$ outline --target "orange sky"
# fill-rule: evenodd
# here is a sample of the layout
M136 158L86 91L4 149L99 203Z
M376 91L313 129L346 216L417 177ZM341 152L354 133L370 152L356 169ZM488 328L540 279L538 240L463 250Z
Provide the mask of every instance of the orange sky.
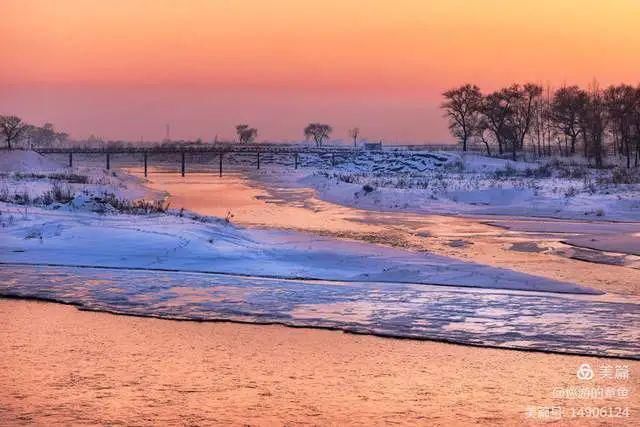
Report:
M260 139L297 139L307 121L322 121L335 125L335 137L344 138L348 127L359 125L366 137L420 142L448 140L446 126L437 107L443 89L469 80L488 90L514 81L587 84L596 77L602 84L640 81L640 0L591 1L587 0L524 1L488 0L424 0L372 1L326 0L317 3L294 0L109 0L1 0L0 5L2 50L0 72L0 113L15 113L37 123L50 120L80 138L92 133L108 138L155 139L164 136L164 124L170 121L175 138L231 137L235 123L248 122L260 129Z

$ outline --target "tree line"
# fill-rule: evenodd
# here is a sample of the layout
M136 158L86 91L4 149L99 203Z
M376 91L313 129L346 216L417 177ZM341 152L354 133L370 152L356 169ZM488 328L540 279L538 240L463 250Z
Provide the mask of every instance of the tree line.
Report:
M310 123L304 128L303 132L306 140L313 139L317 147L320 147L328 138L333 130L330 125L319 123ZM257 129L250 127L246 124L241 124L236 126L236 133L240 142L243 143L253 143L258 134ZM349 135L354 141L356 145L359 132L359 128L354 128L349 131Z
M52 123L46 123L42 126L36 126L25 122L17 116L6 116L0 115L0 134L5 140L8 148L11 149L20 144L26 143L28 147L33 146L46 147L65 142L68 138L68 134L64 132L57 132Z
M466 151L471 143L481 144L486 150L488 155L509 153L514 161L520 151L527 148L539 155L551 155L555 148L562 154L569 156L578 153L593 161L597 167L602 167L606 154L611 153L624 157L628 168L633 164L636 168L640 161L640 88L625 84L610 86L603 90L595 82L588 90L575 86L564 86L552 91L534 83L514 84L484 95L476 85L466 84L443 92L444 100L441 106L449 123L450 131Z
M10 150L26 143L27 147L49 147L65 143L68 139L68 134L56 131L54 127L51 123L46 123L41 127L29 124L25 122L17 116L4 116L0 115L0 134L4 139L7 145ZM312 139L319 148L328 139L333 130L331 126L323 123L310 123L304 128L303 133L307 140ZM244 144L253 143L257 137L258 130L246 124L240 124L235 127L239 142ZM355 146L359 135L359 128L349 129L349 137L353 139ZM105 142L92 134L86 142L91 145L101 144ZM124 141L113 141L114 144L123 145ZM165 141L166 144L172 141Z

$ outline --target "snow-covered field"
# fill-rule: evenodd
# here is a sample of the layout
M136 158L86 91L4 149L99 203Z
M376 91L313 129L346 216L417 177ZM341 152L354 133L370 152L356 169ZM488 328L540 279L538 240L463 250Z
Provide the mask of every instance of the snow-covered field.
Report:
M336 239L295 232L238 228L221 218L205 217L189 212L136 204L135 199L149 193L140 180L120 172L114 173L98 170L69 169L48 162L34 153L20 151L8 152L0 152L2 164L3 201L0 205L0 262L96 266L198 271L276 277L336 280L402 282L545 291L587 293L595 291L580 286L431 254L406 251L378 245ZM16 171L11 168L19 162L30 172ZM61 200L53 187L66 186Z
M518 162L469 154L442 152L427 153L417 152L371 152L341 163L335 168L314 170L298 180L297 185L310 186L316 189L321 198L339 204L373 210L406 211L425 213L509 215L580 219L640 221L640 170L628 171L619 167L601 170L592 169L577 161L564 159L547 160L539 162Z
M145 198L157 198L161 195L154 194L144 187L141 179L121 172L82 167L69 168L31 151L16 150L12 151L1 150L0 155L0 201L25 205L48 205L52 208L77 207L84 202L88 202L93 197L114 197L123 200L133 200ZM61 206L66 202L75 198L69 206Z

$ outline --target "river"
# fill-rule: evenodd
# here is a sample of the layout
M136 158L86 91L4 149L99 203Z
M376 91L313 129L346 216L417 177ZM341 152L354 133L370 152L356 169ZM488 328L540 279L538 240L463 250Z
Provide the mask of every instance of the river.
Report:
M471 345L617 357L640 358L640 298L637 287L640 277L635 258L618 254L622 262L610 262L613 255L596 251L590 261L574 256L579 249L563 243L567 233L556 230L580 225L579 221L536 220L537 227L544 223L545 231L509 229L497 223L527 222L526 218L469 217L368 211L337 205L318 199L312 189L292 187L275 174L230 173L221 177L208 173L191 173L185 176L153 170L148 184L152 189L166 192L172 207L188 209L202 214L224 217L241 226L301 231L398 247L412 251L425 251L593 287L607 293L600 295L578 295L463 288L393 283L287 280L240 276L145 270L103 269L52 266L36 268L17 265L3 266L3 295L52 300L74 304L84 309L135 315L187 320L223 320L335 329L356 333L409 338L438 340ZM621 224L609 224L607 230ZM580 235L580 229L570 235Z

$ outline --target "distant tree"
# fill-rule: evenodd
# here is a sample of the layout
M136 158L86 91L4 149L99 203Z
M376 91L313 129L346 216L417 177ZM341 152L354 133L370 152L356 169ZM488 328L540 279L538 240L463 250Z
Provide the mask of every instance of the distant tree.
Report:
M103 148L105 144L105 141L99 136L97 136L93 134L91 134L88 138L85 144L89 147L94 147ZM169 140L164 139L162 144L166 144Z
M477 133L477 129L480 119L480 108L482 101L482 95L479 88L474 85L467 84L447 91L443 93L445 100L440 106L445 110L445 115L448 119L450 132L462 143L463 151L467 151L467 143L470 138Z
M533 108L534 112L531 133L531 138L533 146L536 151L538 156L542 156L543 152L546 128L550 126L550 99L541 98L535 101Z
M64 142L68 138L68 134L56 131L51 123L46 123L41 127L35 126L31 126L28 132L30 138L33 145L37 147L49 147L55 145L55 144Z
M531 83L527 83L521 87L518 85L513 85L511 88L515 93L513 113L510 117L510 126L513 138L511 142L512 154L512 158L515 162L518 149L523 149L525 140L530 131L531 125L533 121L535 112L534 108L537 101L542 94L543 90L541 86Z
M626 159L626 167L640 166L640 86L635 87L627 84L614 85L602 91L595 82L586 91L576 86L562 87L554 92L548 85L545 93L542 87L532 83L511 85L482 96L476 86L467 84L443 93L445 100L441 106L446 112L451 133L459 139L465 151L469 139L482 142L490 156L492 151L492 145L496 143L499 154L509 152L515 161L518 150L525 149L525 144L530 144L539 156L553 154L552 144L557 144L558 152L567 155L575 153L578 142L582 141L585 157L594 161L597 167L603 166L605 155L612 152Z
M588 100L583 111L580 118L587 158L594 158L596 167L602 167L605 142L605 134L607 127L607 111L604 98L602 92L596 83L594 83L588 94Z
M635 129L634 122L638 102L639 102L636 90L633 86L623 84L621 85L608 87L603 93L603 98L610 126L609 127L614 139L614 149L625 156L627 169L631 167L631 155Z
M570 86L558 89L553 96L548 114L553 126L566 137L570 140L571 144L570 153L575 153L576 142L582 131L580 124L580 117L588 101L588 93L576 86Z
M476 128L475 126L473 137L476 139L481 141L485 146L488 156L492 156L490 145L490 139L488 135L490 132L490 128L488 120L485 116L481 116L478 121Z
M257 136L258 132L256 128L251 128L246 124L241 124L236 126L236 132L238 136L241 143L250 143L254 141Z
M316 123L311 123L304 128L304 134L307 139L311 137L315 140L316 146L320 147L325 139L327 139L332 131L332 127L326 124Z
M21 120L19 117L13 116L0 116L0 133L5 139L9 150L13 149L11 144L16 142L26 133L29 128L29 125Z
M50 123L45 123L42 127L34 126L29 130L32 142L36 146L50 146L54 144L56 138L56 134L53 125Z
M635 166L638 167L640 163L640 85L635 88L635 100L636 98L635 106L633 114L633 127L634 131L633 134L633 138L635 141L636 152L635 155Z
M515 137L512 127L513 119L515 112L515 105L519 96L517 87L513 86L501 89L490 94L483 98L480 109L483 119L482 123L486 130L491 133L493 138L497 144L499 154L502 155L507 144L513 141Z
M353 127L355 128L350 129L348 133L349 137L353 140L354 146L354 148L357 147L357 140L359 136L360 132L359 128L357 127Z

